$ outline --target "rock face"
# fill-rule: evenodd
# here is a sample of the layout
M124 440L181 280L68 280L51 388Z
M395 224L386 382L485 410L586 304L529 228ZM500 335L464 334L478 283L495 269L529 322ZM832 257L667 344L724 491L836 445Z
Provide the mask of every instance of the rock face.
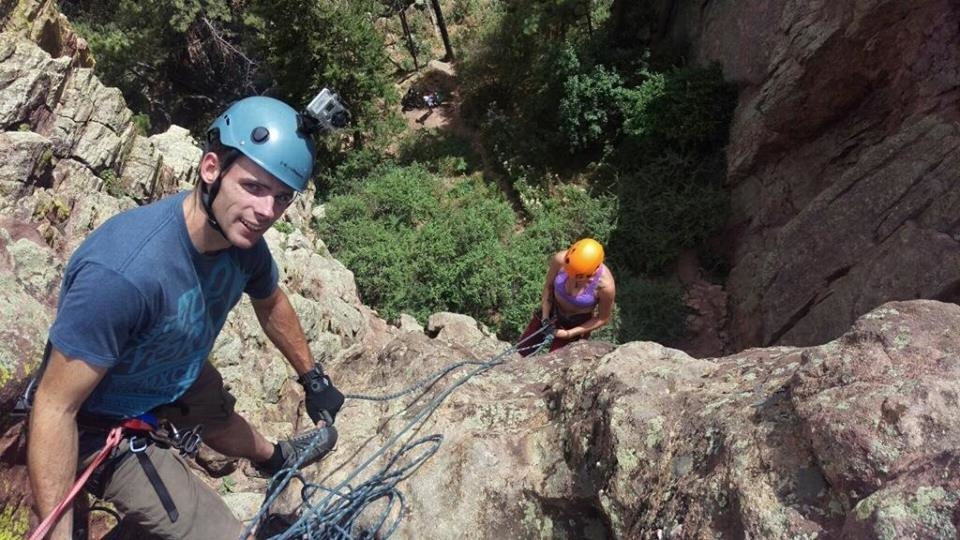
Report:
M426 450L403 455L398 466L382 469L406 442L433 434L443 437L437 452L422 463L400 487L406 500L397 535L411 538L955 538L960 529L959 430L954 419L960 391L960 306L930 301L889 303L863 316L841 338L820 347L754 349L723 358L702 361L652 343L629 343L616 348L597 342L576 343L553 354L525 359L515 355L485 357L504 362L470 378L471 364L449 374L427 389L384 401L349 399L338 420L342 435L337 451L321 464L318 476L328 488L367 490L374 472L396 472ZM468 356L422 333L407 332L338 366L349 392L395 393ZM384 507L373 505L362 523L373 524ZM431 400L455 389L431 414ZM383 448L383 454L365 467L358 466ZM295 489L286 504L301 501Z
M92 67L95 63L87 44L84 40L75 34L65 16L60 13L56 2L52 0L2 0L0 4L0 31L17 35L37 43L45 52L54 57L70 57L75 65L82 67Z
M950 0L903 2L888 0L821 2L748 0L744 2L677 3L673 35L691 44L697 63L718 62L742 91L731 130L728 153L734 212L731 225L735 238L732 269L727 285L732 310L730 334L737 348L778 343L800 345L820 344L839 335L855 318L885 301L918 298L960 300L960 191L955 187L960 151L960 5Z
M359 301L352 274L332 257L308 225L316 211L304 196L285 218L293 232L268 231L267 239L313 350L349 397L337 420L341 441L332 455L304 471L304 480L352 494L389 464L406 506L386 507L382 498L357 517L356 524L374 530L383 511L400 538L956 538L960 529L960 432L955 419L960 393L960 306L932 301L888 303L863 315L840 338L818 347L753 349L723 358L701 359L645 341L615 347L601 342L577 342L553 354L522 359L470 317L441 312L422 323L403 316L400 328L389 325ZM35 524L23 462L24 425L8 413L37 363L54 313L61 270L74 247L107 216L192 184L198 149L183 129L144 139L131 128L130 111L86 69L49 56L32 43L6 33L0 37L0 211L0 493L0 531L21 538ZM284 437L308 424L293 373L263 335L248 304L232 312L211 356L238 400L237 409L272 438ZM204 449L196 464L201 475L243 520L256 516L268 484L247 465ZM306 507L297 486L284 490L270 511L293 522L325 497L314 495ZM425 442L402 454L404 444L426 437ZM954 204L943 196L928 207ZM716 302L703 300L704 312Z

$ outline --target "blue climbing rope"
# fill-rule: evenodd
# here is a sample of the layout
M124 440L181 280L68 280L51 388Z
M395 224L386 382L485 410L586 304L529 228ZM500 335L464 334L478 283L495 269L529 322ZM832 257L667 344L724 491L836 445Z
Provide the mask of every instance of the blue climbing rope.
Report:
M284 526L284 532L268 538L275 540L295 538L334 540L387 539L398 529L405 507L404 498L397 485L410 476L439 449L444 436L436 434L404 442L381 469L356 486L350 485L365 469L435 411L450 394L473 377L504 363L511 354L532 349L537 353L549 349L553 336L550 327L543 327L526 338L486 361L465 360L447 366L397 392L381 395L347 394L345 398L372 401L389 401L412 393L422 388L427 389L454 371L466 367L473 367L441 391L398 431L335 486L326 487L319 483L309 482L299 470L300 460L288 469L281 470L272 478L264 502L240 538L247 538L260 526L265 523L271 506L294 478L302 482L301 501L294 513L296 520ZM385 501L384 509L364 526L360 522L360 518L375 501ZM322 433L318 433L311 446L318 443ZM535 340L540 333L546 334L541 339Z

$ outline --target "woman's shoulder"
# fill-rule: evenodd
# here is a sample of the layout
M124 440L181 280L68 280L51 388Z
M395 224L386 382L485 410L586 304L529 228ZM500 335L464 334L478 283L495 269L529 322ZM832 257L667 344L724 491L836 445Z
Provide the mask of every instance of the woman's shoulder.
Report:
M566 251L560 251L555 253L550 257L549 261L551 265L555 267L559 267L563 266L565 257Z
M608 266L604 265L603 268L603 272L599 281L599 287L612 288L615 284L615 280L614 276L612 272Z

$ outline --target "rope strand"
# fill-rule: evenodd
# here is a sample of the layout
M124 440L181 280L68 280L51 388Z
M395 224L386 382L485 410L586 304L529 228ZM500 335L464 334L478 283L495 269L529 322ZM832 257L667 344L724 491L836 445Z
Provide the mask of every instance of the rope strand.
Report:
M293 478L299 479L304 485L301 491L302 502L297 507L298 518L281 533L270 538L274 540L284 540L292 538L343 540L356 540L374 538L388 539L398 528L405 509L405 500L397 485L409 477L424 463L438 451L443 439L442 435L434 434L411 441L413 428L430 416L450 394L473 377L504 363L509 355L534 348L536 353L549 349L553 335L548 332L538 343L523 345L550 329L543 327L526 338L486 361L463 360L445 367L399 391L384 395L346 394L345 398L372 401L388 401L410 394L419 389L429 387L456 370L470 365L475 368L454 381L431 400L402 428L332 488L310 482L298 471L299 461L290 468L279 471L271 480L264 502L240 538L248 538L255 529L265 523L269 509ZM409 432L409 437L381 469L355 487L350 484L371 464ZM385 509L364 529L358 520L374 502L384 500ZM319 433L310 446L319 442ZM418 455L408 456L415 451L420 451Z

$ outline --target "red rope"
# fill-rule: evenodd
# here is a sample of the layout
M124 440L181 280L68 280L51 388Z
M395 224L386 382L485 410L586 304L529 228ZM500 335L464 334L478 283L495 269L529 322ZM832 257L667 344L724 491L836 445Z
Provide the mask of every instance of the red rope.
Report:
M121 440L123 428L119 426L112 429L107 436L106 443L103 448L80 476L64 498L42 522L29 538L29 540L42 540L53 526L60 518L75 497L83 487L90 475L119 444Z

